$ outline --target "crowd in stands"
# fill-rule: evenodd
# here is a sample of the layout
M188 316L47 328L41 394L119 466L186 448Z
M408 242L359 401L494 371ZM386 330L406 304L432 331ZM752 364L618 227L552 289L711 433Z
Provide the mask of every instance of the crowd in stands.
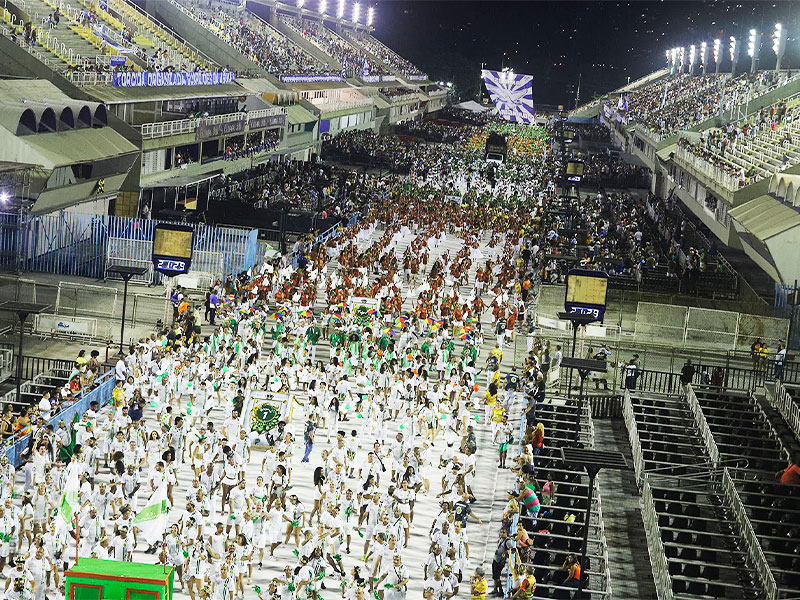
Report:
M627 117L629 121L643 124L652 132L659 135L669 135L677 131L687 129L704 121L723 111L730 110L737 105L768 92L778 86L784 84L791 74L769 72L745 73L735 76L710 74L694 76L683 74L666 80L659 80L629 94Z
M594 153L580 156L580 158L584 163L583 185L591 186L617 188L648 188L650 179L649 170L645 166L632 164L622 159L618 154L604 153Z
M225 160L234 160L253 156L262 152L273 150L279 146L281 142L279 131L275 129L264 131L264 139L252 144L241 144L229 143L225 150L224 157Z
M189 10L206 28L268 71L278 74L330 73L328 65L321 63L290 40L259 19L244 13L237 17L231 15L221 8L214 11L192 6Z
M466 132L465 128L452 125L445 121L431 120L419 121L410 121L399 124L395 127L395 132L399 135L405 135L420 138L428 142L447 143L454 143L462 139Z
M372 197L371 192L377 185L378 179L362 175L326 164L294 161L270 161L234 174L225 175L213 180L211 196L216 201L229 201L248 204L258 209L282 206L295 209L315 212L328 219L352 214L364 206Z
M359 46L380 60L391 69L396 72L407 75L422 75L422 71L410 62L399 55L370 35L360 36L355 36L349 33L348 38L354 45Z
M697 144L687 139L678 140L681 146L717 168L722 172L736 178L739 186L749 184L775 171L777 166L773 163L760 161L758 148L754 151L750 150L757 138L762 138L767 146L771 146L780 157L780 168L785 169L793 162L785 148L792 147L793 141L791 124L797 119L798 111L796 102L788 107L785 100L781 100L768 107L761 108L755 116L742 122L728 124L724 127L711 129L701 132ZM731 151L741 149L744 154L751 157L746 167L733 161L730 156Z
M348 77L358 77L362 75L386 75L391 74L386 68L371 59L368 54L352 45L322 24L317 22L304 19L298 19L280 15L281 20L298 33L315 44L327 54L342 65L342 71Z
M610 142L610 129L602 124L577 124L576 127L577 138L579 141L600 142Z

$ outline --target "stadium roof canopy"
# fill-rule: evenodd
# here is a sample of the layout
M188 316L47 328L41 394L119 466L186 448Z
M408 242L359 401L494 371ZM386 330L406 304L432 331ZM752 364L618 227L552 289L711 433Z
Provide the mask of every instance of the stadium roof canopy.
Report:
M236 83L215 85L146 87L87 86L81 89L93 97L108 104L117 104L139 102L177 100L195 98L214 98L244 95L248 92Z

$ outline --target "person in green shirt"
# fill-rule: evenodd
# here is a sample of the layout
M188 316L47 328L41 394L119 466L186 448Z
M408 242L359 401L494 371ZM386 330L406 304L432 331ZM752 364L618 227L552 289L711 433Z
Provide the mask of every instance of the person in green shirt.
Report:
M333 357L337 348L341 346L344 342L344 335L341 331L337 329L330 335L330 356Z
M312 361L316 361L316 347L319 339L321 335L321 330L314 321L308 327L305 332L307 341L310 345L310 357Z

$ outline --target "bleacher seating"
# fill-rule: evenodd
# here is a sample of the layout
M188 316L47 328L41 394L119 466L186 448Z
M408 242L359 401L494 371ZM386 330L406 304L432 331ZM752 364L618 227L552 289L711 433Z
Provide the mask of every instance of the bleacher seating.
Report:
M658 397L635 395L626 397L626 419L635 456L641 451L643 469L651 472L644 477L657 513L659 533L675 597L704 597L757 598L768 592L765 581L778 593L768 597L791 598L800 595L800 528L797 523L800 488L775 482L775 473L785 468L788 454L761 403L749 392L693 384L688 393L700 414L694 416L685 397ZM705 462L705 475L691 477L691 470L679 478L661 476L664 471L674 472L674 464L691 465L696 461ZM720 462L714 470L708 463L708 444L712 444ZM704 440L697 430L697 417L706 425L710 440ZM653 429L657 434L657 441L648 437ZM773 418L782 418L773 412Z
M761 71L756 73L743 73L735 77L725 74L712 74L693 76L684 73L668 79L660 79L629 94L627 116L628 122L640 124L657 137L667 136L678 131L688 129L723 111L731 110L747 98L753 99L771 91L788 80L788 72Z
M702 386L694 386L695 394L720 452L721 457L742 458L748 461L747 468L767 472L774 474L785 467L786 460L782 453L782 447L765 415L753 397L749 393Z
M136 32L133 38L134 42L140 36L151 41L175 63L180 62L183 58L183 64L190 64L202 69L212 70L217 68L215 64L198 50L184 41L177 38L159 22L128 0L108 0L109 11L114 11L126 26Z
M580 554L587 512L586 500L588 479L582 466L565 464L560 455L560 448L589 445L591 435L588 429L586 408L557 404L539 404L536 411L537 421L543 422L549 441L534 460L537 480L546 481L548 474L552 476L556 488L554 504L542 507L535 525L529 517L522 516L520 522L532 537L533 547L529 564L533 566L537 584L533 598L572 598L576 590L558 584L565 571L559 571L568 553ZM581 566L586 578L584 598L605 598L607 593L605 541L597 496L594 497L589 524L589 545L587 563Z
M800 537L797 523L800 512L800 487L781 484L766 476L761 476L742 470L734 470L734 477L739 493L748 515L779 588L784 591L787 597L795 597L800 595Z
M343 72L349 77L359 77L363 75L389 75L387 68L376 62L363 50L355 46L319 22L286 16L280 16L281 21L297 33L319 48L329 56L342 65Z
M410 62L402 57L385 45L371 35L357 36L347 32L344 37L352 44L361 48L373 56L377 58L389 68L400 75L423 76L422 71Z
M738 187L754 183L800 163L800 123L797 118L799 98L793 98L787 102L782 100L756 116L728 126L723 130L715 129L702 133L700 141L694 144L685 139L680 140L681 146L732 178Z
M294 74L331 73L329 66L320 62L265 21L250 12L242 11L233 16L221 8L214 10L207 10L194 4L173 3L183 12L202 25L209 31L235 48L268 71L277 75Z

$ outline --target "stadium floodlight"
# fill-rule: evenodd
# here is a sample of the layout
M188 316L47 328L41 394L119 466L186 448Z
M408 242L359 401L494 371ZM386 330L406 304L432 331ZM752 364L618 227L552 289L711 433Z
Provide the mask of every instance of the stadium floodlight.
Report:
M298 8L302 9L305 2L305 0L297 0L297 8Z
M320 0L319 6L319 10L320 14L324 15L326 13L327 7L327 0Z
M752 29L749 31L748 46L748 54L751 58L751 73L754 73L757 69L760 48L760 44L758 41L758 35L756 29Z
M713 46L713 56L715 64L715 73L719 74L721 51L721 39L715 39Z
M357 1L353 6L353 13L352 20L354 23L358 23L360 16L360 5Z
M0 192L0 204L5 204L9 202L10 196L8 192L4 190L4 191Z
M677 67L678 53L678 48L675 47L670 50L671 64L671 74L675 73Z
M776 23L773 38L773 50L776 56L776 65L775 70L776 72L780 70L781 60L785 52L786 42L786 33L781 23Z
M374 7L369 7L368 11L367 12L367 26L370 27L372 26L374 17Z
M736 67L738 62L739 54L739 46L735 37L730 35L729 51L732 64L731 76L734 76L736 72Z
M667 49L665 52L667 64L671 63L670 62L671 53L670 49Z
M702 41L700 48L700 62L702 70L703 75L707 74L706 73L707 59L707 52L708 50L706 41Z
M345 10L345 0L339 0L337 14L337 18L341 20L344 16Z

